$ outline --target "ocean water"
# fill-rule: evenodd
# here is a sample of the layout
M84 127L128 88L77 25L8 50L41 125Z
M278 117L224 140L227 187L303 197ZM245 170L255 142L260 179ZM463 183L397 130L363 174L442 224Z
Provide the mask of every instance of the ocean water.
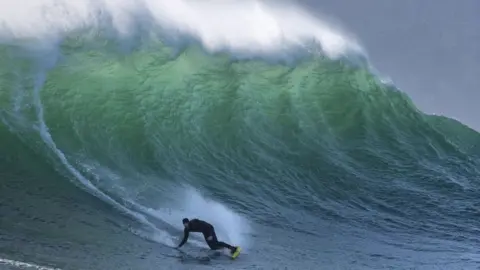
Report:
M222 1L46 1L1 4L0 13L0 269L416 269L480 269L480 234L480 134L454 119L422 113L407 96L370 66L365 49L348 34L289 5L268 6L255 1L234 2ZM220 253L210 252L201 237L192 235L181 251L172 249L182 238L182 217L201 218L215 225L219 239L244 248L242 254L234 261Z

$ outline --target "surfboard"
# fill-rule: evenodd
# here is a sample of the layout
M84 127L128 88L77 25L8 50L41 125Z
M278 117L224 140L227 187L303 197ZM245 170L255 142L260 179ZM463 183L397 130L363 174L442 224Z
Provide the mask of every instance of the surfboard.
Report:
M241 248L238 246L236 250L232 255L231 257L232 259L236 259L239 255L241 251Z

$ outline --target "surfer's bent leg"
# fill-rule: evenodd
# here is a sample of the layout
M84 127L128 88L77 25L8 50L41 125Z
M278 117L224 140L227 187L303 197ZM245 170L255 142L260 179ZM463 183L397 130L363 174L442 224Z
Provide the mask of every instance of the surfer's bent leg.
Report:
M218 241L217 238L216 234L214 230L213 230L207 234L204 234L205 239L209 247L213 250L217 250L223 248L228 248L231 252L235 252L236 251L236 247L234 247L224 242Z

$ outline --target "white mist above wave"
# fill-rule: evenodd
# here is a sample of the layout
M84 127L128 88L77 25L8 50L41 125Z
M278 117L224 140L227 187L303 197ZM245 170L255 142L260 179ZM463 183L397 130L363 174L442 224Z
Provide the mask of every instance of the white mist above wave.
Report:
M65 34L80 29L99 27L107 21L112 25L118 35L127 37L135 32L136 26L148 20L150 26L161 28L175 38L180 34L195 38L210 52L229 50L245 54L265 54L283 52L292 46L308 47L312 42L320 44L323 52L330 57L335 58L349 52L363 53L361 47L351 38L334 27L315 18L299 8L292 5L267 5L257 0L231 1L212 0L208 1L168 0L82 0L78 1L58 0L41 0L24 2L11 2L1 1L0 6L0 36L3 41L15 39L32 39L54 44Z

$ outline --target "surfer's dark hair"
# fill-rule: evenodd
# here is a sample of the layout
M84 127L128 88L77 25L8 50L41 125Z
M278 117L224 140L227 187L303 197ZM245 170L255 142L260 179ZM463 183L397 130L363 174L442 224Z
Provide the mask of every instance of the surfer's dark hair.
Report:
M182 223L185 224L183 223L188 223L189 221L189 219L187 218L183 218Z

